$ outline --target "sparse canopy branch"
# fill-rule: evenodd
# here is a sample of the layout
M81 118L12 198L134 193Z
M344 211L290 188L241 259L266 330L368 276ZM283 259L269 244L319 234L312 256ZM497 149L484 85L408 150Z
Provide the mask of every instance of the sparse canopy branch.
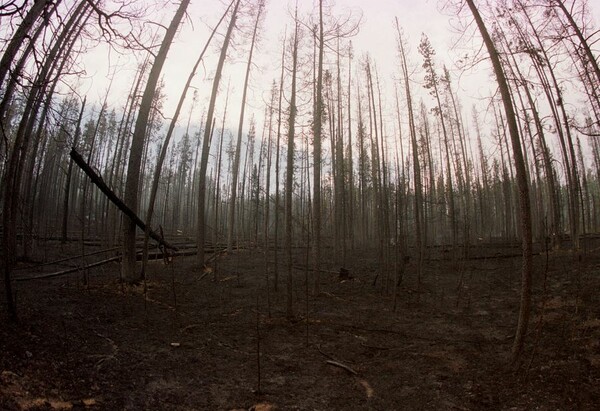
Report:
M571 28L575 33L580 42L580 46L583 50L587 58L587 61L591 66L597 78L598 84L600 86L600 67L597 59L594 55L588 42L588 39L584 35L579 27L570 11L566 7L562 0L548 0L549 4L557 7L560 9L567 19Z
M150 237L156 241L161 245L178 252L178 248L165 241L163 237L152 230L147 228L145 223L140 219L134 211L130 208L109 188L101 177L92 169L78 152L73 148L70 153L71 158L88 176L92 181L107 197L111 201L141 229L147 231Z
M317 40L323 37L324 46L335 55L339 52L332 42L338 39L349 38L354 37L359 31L362 20L362 14L356 16L349 12L343 15L333 15L328 9L327 5L320 1L319 4L319 22L315 23L304 23L300 20L300 24L310 31ZM322 36L320 28L322 22L323 30ZM319 26L319 30L315 30L315 26Z
M497 51L493 41L489 34L484 22L473 0L466 0L475 20L491 59L502 99L511 140L515 164L517 184L519 193L520 217L523 255L521 300L518 324L512 351L514 363L518 360L522 352L527 331L531 307L532 256L532 239L531 210L529 194L529 184L527 178L527 172L524 160L515 112L507 80Z
M54 4L52 0L36 0L23 19L3 52L2 58L0 60L0 85L1 87L9 71L12 63L15 59L25 40L29 35L34 26L42 16L43 12ZM22 7L25 7L25 2ZM57 4L61 2L58 0ZM44 24L43 22L39 24Z
M6 17L21 13L26 6L28 1L24 1L20 4L15 0L10 0L4 4L0 4L0 17Z
M114 27L117 20L130 22L134 18L138 17L138 12L126 13L126 6L129 2L125 0L121 0L112 3L118 6L116 10L112 11L108 11L104 10L99 6L99 2L96 0L84 0L90 5L97 16L97 24L102 36L104 36L109 44L114 38L125 39L128 46L131 41L126 39L132 34L130 33L122 34L119 30Z

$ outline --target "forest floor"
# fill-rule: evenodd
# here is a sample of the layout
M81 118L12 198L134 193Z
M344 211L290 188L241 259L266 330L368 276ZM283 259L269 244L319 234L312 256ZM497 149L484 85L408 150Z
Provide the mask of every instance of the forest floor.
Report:
M520 289L520 257L505 257L518 249L473 249L470 256L487 258L451 261L442 252L425 262L419 287L415 262L409 264L397 292L395 310L392 281L387 293L379 275L376 285L377 252L351 252L345 262L352 278L341 281L332 262L323 265L329 272L320 273L320 294L313 294L314 272L305 273L305 251L297 248L293 276L294 319L286 318L286 272L281 254L278 292L265 287L265 254L259 250L241 250L219 257L217 269L207 273L195 267L194 257L177 257L170 265L151 261L146 294L143 286L126 286L118 281L119 266L115 263L89 270L87 286L81 273L15 284L20 322L12 326L1 313L0 336L0 410L58 410L79 409L102 410L422 410L540 409L547 410L600 409L600 257L596 251L578 258L566 250L535 256L534 303L525 352L518 368L509 363L518 312ZM48 256L65 255L59 243ZM19 271L18 276L38 274L34 269ZM305 276L311 285L307 301ZM260 390L258 367L258 348L260 353Z

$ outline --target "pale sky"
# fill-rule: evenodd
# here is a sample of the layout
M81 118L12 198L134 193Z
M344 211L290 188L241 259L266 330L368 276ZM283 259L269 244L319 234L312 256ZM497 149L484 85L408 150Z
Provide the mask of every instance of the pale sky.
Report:
M352 38L355 64L367 51L377 65L382 83L387 87L393 88L392 75L399 76L394 17L397 16L409 45L409 58L413 66L420 67L421 57L416 50L423 31L428 35L437 51L440 69L444 62L451 64L447 53L457 36L450 32L449 18L438 11L436 1L380 0L371 1L357 0L338 0L333 8L333 14L363 16L358 34ZM193 0L188 13L194 25L187 21L172 45L163 73L168 99L165 103L165 116L171 117L183 85L208 36L206 25L214 26L224 9L220 0L206 0L201 2ZM293 21L289 14L294 3L271 0L267 2L266 16L262 26L261 39L254 60L256 66L252 69L250 102L261 114L263 109L261 101L268 96L272 79L278 80L282 38L287 25L288 39L291 34ZM85 59L89 79L82 86L92 100L101 100L108 85L109 69L106 64L108 60L119 63L118 75L113 82L110 100L115 104L121 103L133 80L136 58L111 54L109 59L106 52L97 51ZM247 43L230 50L230 57L225 66L222 83L223 98L229 77L234 91L230 101L230 121L236 125L241 96L236 96L241 92L248 48ZM199 71L194 82L200 96L207 100L222 38L216 36L205 60L204 68ZM315 8L315 0L299 0L300 17L306 18ZM305 55L313 49L305 29L304 40ZM173 13L174 7L165 11L163 24L167 24ZM421 81L421 73L415 75L415 80ZM224 33L226 26L222 24L220 32Z

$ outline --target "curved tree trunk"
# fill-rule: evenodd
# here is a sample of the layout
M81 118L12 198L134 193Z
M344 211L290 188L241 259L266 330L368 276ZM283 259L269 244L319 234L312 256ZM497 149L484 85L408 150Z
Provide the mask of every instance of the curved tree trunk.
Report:
M152 66L141 102L130 148L124 199L125 203L134 213L138 213L138 198L141 168L141 162L147 135L147 126L160 74L172 42L191 0L182 0L165 34L163 41ZM123 247L122 278L129 283L141 280L141 273L136 273L136 224L131 218L123 216Z

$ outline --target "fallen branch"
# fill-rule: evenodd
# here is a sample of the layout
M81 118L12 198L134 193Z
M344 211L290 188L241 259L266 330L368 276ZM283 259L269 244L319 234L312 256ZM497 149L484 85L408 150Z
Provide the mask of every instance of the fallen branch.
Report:
M297 266L293 266L293 268L302 271L307 271L305 270L312 271L317 271L313 268L309 267ZM322 273L327 273L339 275L341 273L338 271L328 270L322 269L317 270Z
M326 363L333 366L341 368L353 375L358 375L358 373L354 370L348 366L339 362L330 360L329 359Z
M209 274L212 272L210 271L206 270L208 271L206 271L200 276L201 277L197 279L197 281L201 281L203 279Z
M15 268L15 271L19 270L34 269L50 265L54 265L62 263L70 260L77 259L83 257L80 255L69 257L62 259L39 264L19 267ZM86 253L85 257L91 256L104 253L115 251L120 249L120 247L115 247L106 249L94 252Z
M110 189L99 175L90 167L76 150L72 147L70 154L71 157L75 162L88 176L92 181L106 196L110 201L114 204L136 224L142 231L146 231L146 224L138 217L136 213L132 210ZM172 245L151 229L148 229L150 237L165 247L173 250L178 251L178 248Z
M116 261L120 260L122 256L117 256L89 264L82 267L76 267L52 273L42 274L36 276L15 278L15 281L20 281L18 282L40 279L45 279L57 277L87 269L93 268ZM197 254L197 250L191 250L187 251L179 251L173 254L169 256L191 256ZM158 253L149 255L149 260L157 260L163 258L164 253ZM137 261L141 261L141 251L137 251Z

